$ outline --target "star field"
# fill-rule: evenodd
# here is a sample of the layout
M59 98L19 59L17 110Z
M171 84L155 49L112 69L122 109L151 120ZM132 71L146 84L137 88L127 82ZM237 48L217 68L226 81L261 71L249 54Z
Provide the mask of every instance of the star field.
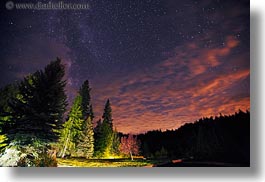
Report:
M179 1L173 0L165 0L91 1L71 1L77 3L89 3L90 10L6 10L4 3L1 7L0 26L1 43L0 64L0 87L19 79L28 74L42 68L57 57L61 57L67 68L66 78L68 84L66 88L70 103L84 79L89 79L92 87L92 97L97 119L99 119L106 99L110 98L113 108L114 124L119 131L137 133L155 129L169 129L176 128L187 122L192 122L204 116L218 115L219 113L230 114L240 109L244 110L250 107L249 100L250 96L249 89L250 42L249 1L207 0L198 1L192 0ZM44 3L49 1L40 1Z

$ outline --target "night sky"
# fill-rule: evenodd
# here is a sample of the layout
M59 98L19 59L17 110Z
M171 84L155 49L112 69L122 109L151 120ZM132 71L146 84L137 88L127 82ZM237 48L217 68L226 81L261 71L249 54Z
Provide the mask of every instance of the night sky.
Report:
M5 1L1 1L0 24L0 87L21 79L28 74L44 68L50 61L60 57L66 66L67 92L70 103L84 80L88 79L92 88L92 100L95 111L95 122L102 116L103 108L106 100L110 98L113 111L114 125L118 131L126 133L138 133L156 129L175 129L187 122L192 122L204 116L214 116L220 113L227 114L240 110L250 109L250 21L249 2L244 0L204 0L200 1L190 0L119 0L115 1L101 0L88 1L74 0L75 3L89 2L90 8L86 10L6 10ZM36 2L32 0L18 2Z

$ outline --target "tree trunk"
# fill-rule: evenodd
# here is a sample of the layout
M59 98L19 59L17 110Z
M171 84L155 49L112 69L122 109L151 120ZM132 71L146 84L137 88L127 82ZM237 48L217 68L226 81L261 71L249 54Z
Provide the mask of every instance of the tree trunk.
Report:
M68 141L70 137L70 130L66 140L64 148L62 152L62 153L61 157L64 158L66 151L68 143Z
M131 150L130 152L131 160L133 161L134 160L133 157Z

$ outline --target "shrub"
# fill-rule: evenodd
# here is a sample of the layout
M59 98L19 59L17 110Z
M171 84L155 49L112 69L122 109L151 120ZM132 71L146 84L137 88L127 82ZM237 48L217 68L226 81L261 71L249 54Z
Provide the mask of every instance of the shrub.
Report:
M38 147L30 145L22 146L18 145L14 143L11 143L5 150L1 156L0 157L0 166L13 167L11 166L26 167L55 167L57 166L56 155L54 151L50 150L48 146L46 145L38 146Z

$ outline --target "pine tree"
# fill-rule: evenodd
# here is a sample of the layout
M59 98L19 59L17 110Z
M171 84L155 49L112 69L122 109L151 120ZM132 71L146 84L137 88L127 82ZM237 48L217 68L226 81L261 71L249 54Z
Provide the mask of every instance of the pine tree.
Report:
M84 121L82 125L82 132L81 136L78 141L79 141L77 145L76 154L77 155L81 157L84 157L89 158L93 156L94 148L94 134L92 121L94 117L93 108L91 102L91 95L90 97L91 88L90 88L88 80L86 80L82 85L79 91L79 93L81 96L82 100L81 104L82 116Z
M83 120L81 106L81 102L82 100L80 95L78 95L75 99L72 107L68 116L68 119L63 125L64 128L61 131L61 135L60 139L61 149L59 156L60 156L63 158L67 152L70 153L75 152L77 144L78 144L82 135L82 126L84 121Z
M119 150L120 142L120 138L118 133L116 129L113 131L113 138L112 145L112 149L111 153L116 156L119 155Z
M95 157L99 156L100 151L99 153L101 147L100 146L100 142L102 141L100 141L102 137L101 138L102 132L101 134L102 128L101 130L102 126L102 122L100 118L97 122L96 127L94 129L94 152L95 150L94 155Z
M111 107L110 100L108 99L105 105L104 112L102 117L103 119L103 124L104 122L108 123L108 124L112 129L113 125L112 120L113 122L112 115L112 111Z
M109 157L107 156L111 155L112 149L113 137L112 118L112 112L110 103L109 99L108 99L105 105L105 107L104 112L102 117L103 121L98 127L98 131L96 140L96 144L95 149L96 147L96 153L95 153L97 157Z
M100 118L97 122L96 127L94 129L94 134L97 135L100 131L100 130L102 123L101 119Z
M94 152L94 134L92 122L90 117L89 116L85 122L84 131L82 132L81 141L78 143L77 148L77 155L81 157L91 158L93 156Z
M90 114L89 114L92 121L94 118L94 113L92 104L90 104L89 110Z
M65 71L60 59L55 60L46 66L44 70L40 70L31 75L27 76L18 86L18 92L17 96L11 99L9 105L10 109L9 114L11 117L11 121L4 124L3 129L4 133L7 135L9 140L15 140L25 144L30 144L36 139L42 142L56 142L59 136L58 130L62 127L63 117L67 103L66 102L66 96L64 90L65 86L65 82L63 79Z
M83 117L85 120L89 117L90 117L92 121L94 117L93 109L91 101L91 95L90 97L91 88L90 88L88 80L86 80L81 87L79 91L80 94L82 98L82 113Z

